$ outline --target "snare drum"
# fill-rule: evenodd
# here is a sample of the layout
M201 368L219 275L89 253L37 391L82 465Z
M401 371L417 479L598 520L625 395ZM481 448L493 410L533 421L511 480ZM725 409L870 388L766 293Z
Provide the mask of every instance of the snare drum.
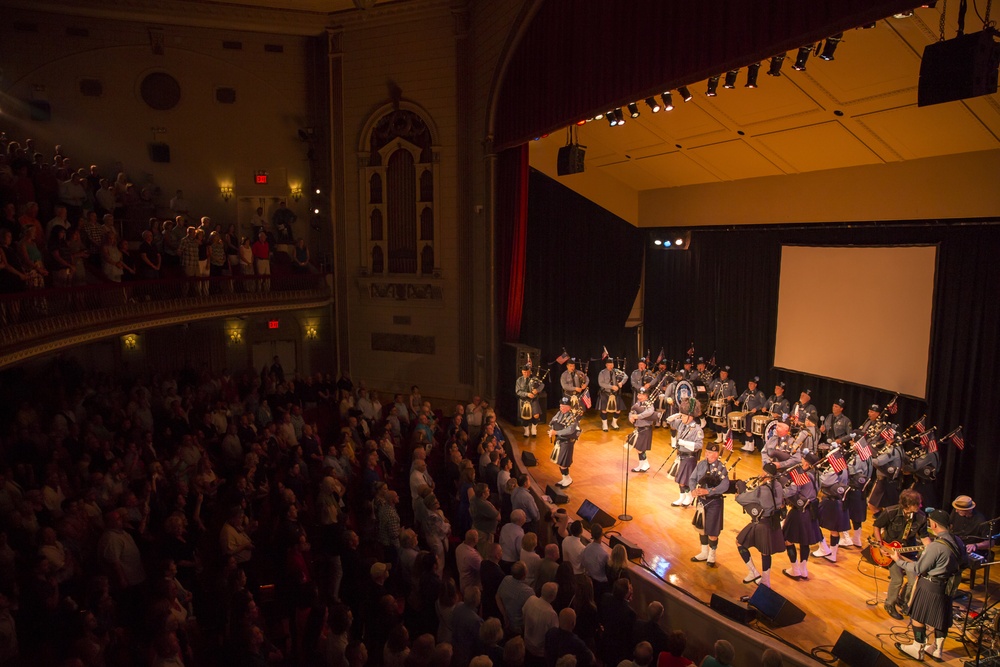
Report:
M710 402L708 412L709 418L715 423L721 425L725 425L726 421L726 411L725 413L726 403L725 399L715 399Z
M745 432L745 412L738 411L734 411L727 414L728 428L735 432Z
M772 416L765 414L761 415L754 415L752 419L751 432L758 437L764 437L766 425Z

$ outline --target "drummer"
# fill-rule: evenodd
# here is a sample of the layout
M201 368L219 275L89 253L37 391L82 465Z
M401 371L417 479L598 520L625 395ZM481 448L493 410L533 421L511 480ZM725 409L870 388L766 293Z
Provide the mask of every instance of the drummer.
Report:
M737 387L735 381L730 378L730 366L722 366L719 370L719 376L711 382L709 389L710 391L710 398L714 401L723 401L721 413L716 416L721 422L721 427L717 433L716 442L722 442L723 436L728 424L727 416L733 410L738 408L735 407L737 392Z
M840 446L851 438L850 434L852 430L852 424L850 418L844 414L844 408L845 402L842 397L834 402L831 409L831 413L827 416L824 424L820 426L820 432L825 435L828 446ZM822 456L826 454L825 448L821 444L819 450Z
M788 399L785 395L785 389L786 385L784 381L778 381L774 388L774 392L765 404L765 411L780 419L784 420L790 411L790 404Z
M819 424L818 411L813 403L811 403L811 389L804 389L800 394L799 401L792 407L791 414L791 418L793 425L799 425L805 423L806 417L811 415L815 424Z
M747 389L735 400L736 410L743 412L744 422L744 444L741 451L750 452L762 449L764 439L752 433L752 421L754 416L762 414L766 400L764 393L758 389L759 376L754 376L747 382Z

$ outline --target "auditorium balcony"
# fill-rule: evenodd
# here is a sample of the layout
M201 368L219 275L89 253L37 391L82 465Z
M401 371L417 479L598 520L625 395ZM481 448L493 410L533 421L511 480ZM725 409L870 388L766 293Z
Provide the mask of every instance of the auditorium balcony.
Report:
M170 279L97 284L71 288L37 289L0 295L0 369L17 364L37 356L113 336L117 336L174 324L229 317L241 317L251 314L268 314L330 307L333 303L332 274L319 272L283 275L218 277L200 279Z

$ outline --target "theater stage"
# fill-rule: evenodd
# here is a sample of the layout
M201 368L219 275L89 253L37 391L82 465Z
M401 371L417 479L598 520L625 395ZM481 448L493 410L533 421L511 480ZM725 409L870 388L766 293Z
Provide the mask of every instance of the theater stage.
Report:
M700 549L698 536L691 523L694 509L670 506L678 496L678 487L668 475L670 463L654 474L670 453L669 431L657 428L654 432L649 473L629 473L628 512L633 518L630 522L617 521L612 530L643 549L647 563L659 556L669 563L665 579L707 605L713 593L734 601L752 594L756 586L741 583L747 571L734 546L737 533L749 520L732 496L727 496L723 531L720 536L717 568L689 561ZM893 621L881 607L888 584L888 572L862 560L860 548L841 548L837 563L810 557L808 582L789 579L780 573L789 563L784 554L774 556L771 587L806 613L803 622L772 630L777 636L808 654L819 646L827 649L816 656L822 660L833 660L829 652L844 629L881 650L895 663L915 663L899 654L892 642L908 643L905 622ZM620 431L602 432L599 419L587 416L582 423L583 433L576 444L571 476L574 482L566 491L570 501L565 506L572 520L584 499L590 500L616 519L623 509L622 474L625 458L626 418ZM548 459L552 449L544 424L536 437L524 438L522 428L503 423L518 458L521 450L535 453L538 467L527 468L539 494L543 494L547 485L560 481L559 469ZM729 464L742 457L731 476L744 479L761 473L760 454L738 452L738 442ZM962 620L955 623L945 644L946 664L958 667L968 656L960 640ZM983 604L982 586L974 592L973 612ZM637 455L632 449L628 450L628 468L637 466ZM871 534L870 519L862 530L866 538ZM756 565L760 565L760 554L752 550ZM1000 586L990 585L998 597ZM993 568L994 582L1000 568Z

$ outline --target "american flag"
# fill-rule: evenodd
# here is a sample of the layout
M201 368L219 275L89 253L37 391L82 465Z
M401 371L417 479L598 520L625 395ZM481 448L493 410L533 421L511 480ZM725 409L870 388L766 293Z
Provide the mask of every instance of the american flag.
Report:
M564 364L570 359L570 355L564 350L556 359L556 363L560 364Z
M607 359L609 356L608 350L607 350L606 346L603 346L602 359L603 360Z
M805 486L811 483L810 478L804 473L796 468L790 469L790 475L793 482L796 486Z
M964 438L962 434L962 427L960 426L949 436L953 444L960 450L964 450L965 444Z
M724 449L728 452L733 452L734 439L732 429L728 429L724 437Z
M897 402L898 397L894 397L890 402L890 403L886 405L885 411L889 414L896 414L898 409Z
M833 471L838 473L847 469L847 462L839 453L835 453L828 456L828 460Z
M658 354L655 364L659 364L664 358L664 349L662 346L661 349Z
M863 461L870 459L873 455L866 438L864 437L853 444L858 454L859 458Z
M688 350L687 351L687 355L692 356L692 358L695 353L695 346L693 342L692 342Z
M880 437L888 443L892 441L896 434L894 429L891 425L887 427L880 433Z
M589 390L585 390L582 394L580 398L581 403L585 406L585 408L589 410L592 406L592 400L590 396Z
M914 427L918 432L922 433L926 432L926 424L925 426L926 415L923 415L920 419L915 422Z
M932 436L930 436L925 444L926 448L929 453L933 453L937 452L938 448L937 439Z

